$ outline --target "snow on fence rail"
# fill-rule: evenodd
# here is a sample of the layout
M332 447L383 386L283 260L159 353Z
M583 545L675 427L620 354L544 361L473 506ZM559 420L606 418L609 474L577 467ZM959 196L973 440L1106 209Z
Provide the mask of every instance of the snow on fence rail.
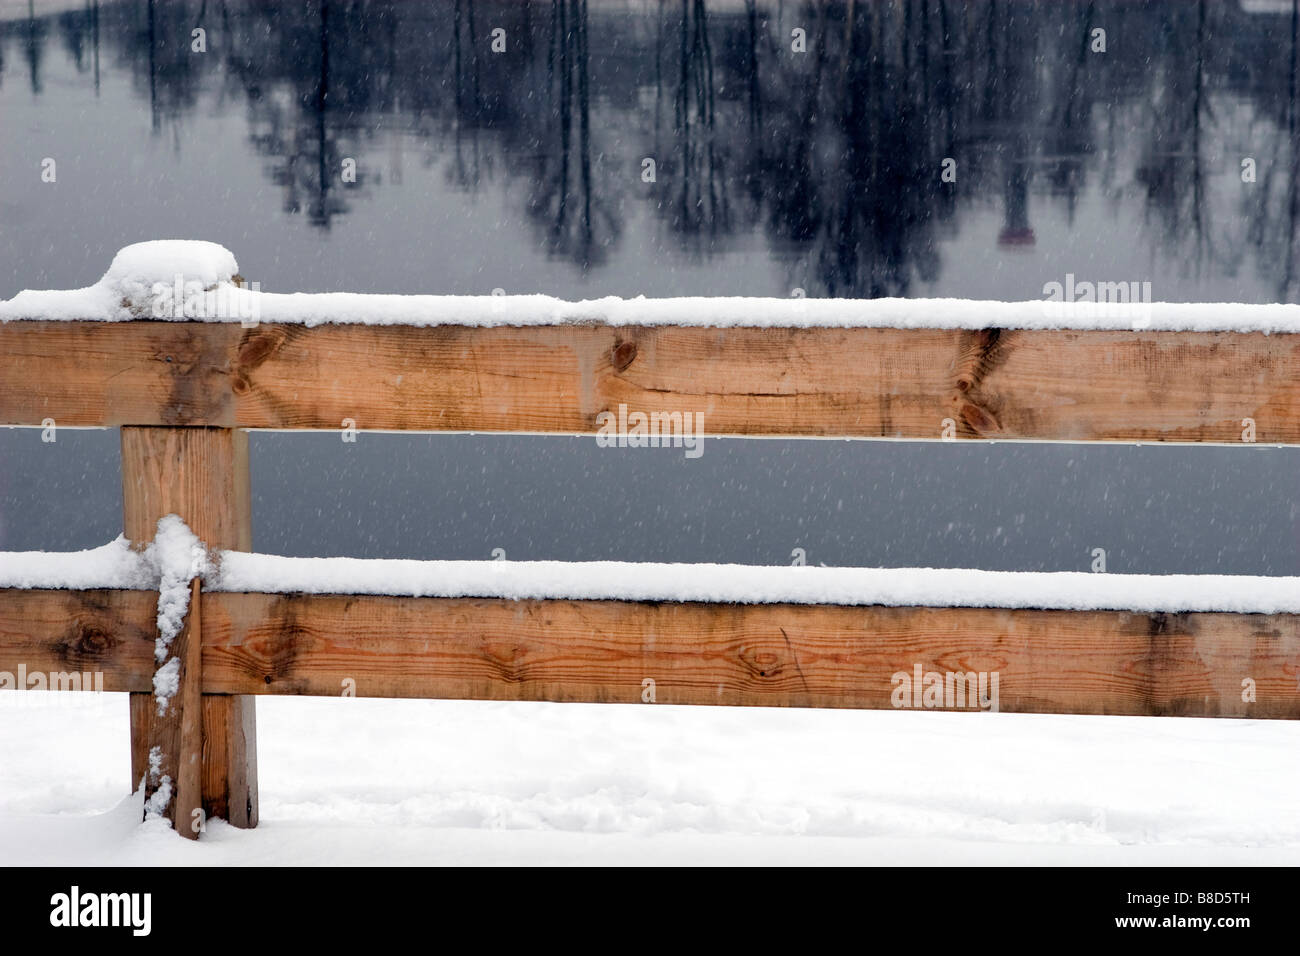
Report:
M104 689L131 692L132 780L189 837L206 816L254 827L257 817L254 694L274 694L837 707L916 707L1058 713L1300 718L1300 578L1022 574L956 570L294 559L252 554L246 428L319 428L596 433L603 412L702 413L709 434L863 437L1300 443L1300 307L1153 305L1142 314L1044 318L1039 303L638 300L568 304L538 297L275 296L248 289L226 250L203 243L151 243L123 250L99 284L76 292L24 293L0 307L0 425L121 426L125 537L92 553L0 555L0 687L7 673L102 672ZM235 313L213 316L204 304L222 290L235 296Z

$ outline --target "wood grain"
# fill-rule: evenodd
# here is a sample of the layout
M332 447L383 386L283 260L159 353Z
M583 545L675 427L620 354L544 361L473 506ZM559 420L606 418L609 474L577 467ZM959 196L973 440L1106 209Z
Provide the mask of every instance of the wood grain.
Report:
M198 839L202 828L202 792L203 726L201 680L201 610L198 599L200 583L197 579L191 582L190 607L182 627L169 646L169 656L179 660L178 691L165 704L165 709L160 712L158 698L152 693L131 693L130 700L132 773L140 772L135 785L143 787L145 799L150 799L164 787L170 786L169 801L164 812L178 834L189 839ZM158 753L157 767L150 763L151 753ZM146 686L152 687L152 672Z
M204 693L385 697L642 703L650 679L657 703L892 709L896 673L998 672L1001 712L1300 719L1300 616L1214 613L1168 614L955 608L910 608L417 598L202 593L202 668ZM92 621L111 639L97 657L114 689L136 689L149 679L141 658L152 607L114 592L86 592L87 611L76 607L82 596L70 592L0 591L0 670L13 670L19 660L60 661L72 633L59 614ZM1244 681L1253 682L1255 700L1243 700Z
M639 703L645 679L654 680L658 703L890 708L895 673L998 671L1001 709L1012 712L1181 716L1300 717L1300 617L1193 613L1184 615L952 608L909 608L392 598L367 596L223 595L215 602L204 635L205 686L227 692L335 695L352 679L358 696ZM1242 680L1255 681L1257 701L1242 702Z
M191 581L189 609L180 632L174 639L170 650L180 662L179 683L177 693L166 702L166 713L160 717L158 710L153 713L153 724L158 730L150 736L151 741L159 746L163 755L162 773L172 772L175 777L175 791L169 813L178 832L188 839L198 839L203 823L201 768L204 751L203 730L201 658L202 610L199 594L201 585L197 578Z
M199 538L213 548L251 550L251 502L247 432L219 428L122 427L121 446L125 534L132 542L143 543L153 539L159 518L172 513L180 515ZM254 826L257 818L255 735L255 703L252 698L223 696L195 704L194 714L203 717L201 747L204 757L200 777L203 809L209 818L220 817L238 826ZM153 704L132 701L132 779L137 782L147 770L147 756L151 745L179 742L178 729L161 726L156 717L149 717Z
M89 590L83 591L0 589L0 671L16 673L23 664L29 672L59 672L102 673L105 692L142 692L152 690L157 593L121 590Z
M574 326L517 328L324 326L316 327L147 322L121 323L14 322L0 325L0 351L12 357L0 370L0 424L38 425L47 416L64 425L147 425L338 429L349 418L362 430L487 431L589 434L598 429L597 415L626 403L630 411L702 412L707 434L938 439L948 418L959 438L1125 441L1241 442L1245 418L1253 418L1259 443L1300 444L1300 335L1245 333L1102 332L1000 330L788 329Z
M123 475L124 534L130 541L143 544L153 540L159 518L169 514L179 514L197 537L212 548L251 551L251 514L247 432L222 428L122 427L121 432L121 455Z
M204 693L202 697L203 725L202 795L204 809L209 819L224 819L233 826L246 829L256 827L259 819L255 701L252 697Z

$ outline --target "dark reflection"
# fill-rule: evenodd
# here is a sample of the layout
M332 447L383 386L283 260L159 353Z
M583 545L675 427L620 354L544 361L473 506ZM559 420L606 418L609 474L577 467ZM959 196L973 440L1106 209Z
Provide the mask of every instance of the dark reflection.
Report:
M224 243L268 290L489 293L494 287L565 295L893 295L1025 299L1072 272L1090 280L1151 280L1156 299L1295 302L1300 294L1300 106L1297 102L1297 2L946 0L807 2L803 0L433 0L121 0L0 5L0 294L93 283L118 247L150 237L200 237ZM786 563L794 546L829 564L1079 569L1103 546L1117 571L1295 574L1300 567L1295 450L743 441L710 442L705 458L612 453L585 440L491 436L363 437L255 435L256 547L296 554L485 558L499 545L513 557ZM47 445L32 430L0 430L0 549L99 545L121 529L114 432L72 432ZM58 158L58 187L36 181L45 157ZM1106 53L1092 50L1095 28L1106 30Z
M807 294L839 296L917 295L940 278L960 247L1009 255L1036 247L1043 216L1076 229L1081 203L1141 205L1134 250L1161 255L1189 280L1255 268L1280 300L1296 298L1297 147L1294 10L1282 3L1170 3L913 0L906 2L663 1L634 8L585 0L446 0L420 4L375 0L308 0L298 3L126 0L42 17L36 12L0 25L0 82L17 46L33 93L43 94L42 60L53 36L98 90L101 46L117 69L128 70L157 136L198 113L205 92L245 101L248 138L281 196L281 210L323 231L371 192L401 178L401 166L383 158L397 139L422 143L423 159L459 190L502 194L529 224L539 250L591 272L606 266L644 201L679 251L703 261L761 240ZM1237 164L1249 154L1259 171L1254 188L1231 190ZM966 235L967 221L995 210L1000 221L990 231ZM207 54L194 55L191 32L205 30ZM956 183L941 180L944 159L955 160ZM1106 52L1094 51L1092 30L1106 29Z
M40 93L43 89L41 70L44 46L49 32L49 23L34 16L34 9L29 3L29 16L21 25L23 53L28 69L30 85L33 93Z
M542 247L552 254L567 257L585 267L601 262L623 227L610 197L609 169L593 156L593 136L588 7L586 0L552 0L545 32L546 72L536 78L541 88L539 107L521 117L532 147L528 208Z
M282 191L282 210L289 215L304 215L312 226L328 230L333 218L349 211L342 193L363 188L367 178L359 144L366 126L357 119L368 111L380 116L386 107L380 92L363 79L375 65L373 50L367 53L364 45L392 19L391 12L377 6L367 13L350 4L321 1L293 8L296 15L286 24L279 7L253 4L232 17L223 3L222 33L212 40L224 60L228 85L240 84L226 92L247 97L250 140L258 154L268 159L267 174Z

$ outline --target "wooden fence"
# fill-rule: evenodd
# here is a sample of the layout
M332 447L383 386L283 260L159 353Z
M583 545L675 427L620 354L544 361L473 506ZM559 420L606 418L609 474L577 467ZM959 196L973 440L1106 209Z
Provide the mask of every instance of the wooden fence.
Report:
M599 412L618 408L706 413L708 434L937 439L946 428L958 439L1241 442L1244 419L1253 419L1260 443L1300 444L1300 334L822 328L326 326L18 321L0 325L0 425L120 426L125 533L135 543L149 542L160 517L175 512L212 548L251 550L247 429L336 429L348 418L360 429L594 434ZM640 703L649 677L660 703L890 708L892 674L921 662L938 670L1000 672L1002 712L1300 718L1300 615L729 604L200 592L196 581L186 624L173 647L182 664L179 692L161 719L153 702L156 595L140 591L0 590L0 669L101 671L107 690L130 692L133 785L146 778L152 749L175 784L168 814L187 837L200 813L251 828L258 815L253 694L337 695L350 677L359 696ZM1255 701L1243 701L1244 676L1256 684Z

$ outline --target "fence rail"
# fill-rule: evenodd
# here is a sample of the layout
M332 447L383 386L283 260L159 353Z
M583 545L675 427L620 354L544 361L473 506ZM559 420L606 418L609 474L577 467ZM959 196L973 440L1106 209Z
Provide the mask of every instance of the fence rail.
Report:
M912 678L917 661L934 673L999 673L998 711L1009 712L1215 717L1300 718L1295 666L1300 657L1300 616L1287 614L1161 613L1011 609L450 598L203 592L201 599L201 691L209 695L291 695L642 703L652 687L656 703L856 708L895 708L896 673ZM149 591L0 591L0 654L28 662L29 670L103 672L105 691L152 692L155 604ZM1243 702L1241 676L1250 676L1257 686L1257 702ZM971 692L957 709L986 709Z
M163 515L178 514L210 548L251 551L247 432L251 428L340 428L346 418L362 430L595 432L599 413L617 408L705 413L709 435L1231 442L1300 443L1300 335L1218 332L810 328L345 326L158 322L0 322L0 425L121 426L124 527L131 542L146 544ZM257 825L255 694L355 695L359 696L834 707L897 707L898 673L999 674L999 710L1047 713L1300 718L1300 615L571 600L523 600L201 592L196 587L187 622L173 649L181 664L179 691L163 716L154 705L156 594L142 591L0 590L0 669L101 670L106 689L131 693L132 779L155 798L165 777L173 783L166 813L186 837L205 813L246 827Z
M9 358L0 383L0 424L33 425L48 417L63 425L338 429L345 418L371 430L594 433L599 413L619 407L705 413L709 434L932 439L943 437L948 419L952 437L1076 441L1242 442L1244 419L1253 422L1256 440L1273 444L1300 444L1300 335L1251 333L849 328L718 328L575 325L530 327L287 325L141 321L120 323L0 322L0 353Z

